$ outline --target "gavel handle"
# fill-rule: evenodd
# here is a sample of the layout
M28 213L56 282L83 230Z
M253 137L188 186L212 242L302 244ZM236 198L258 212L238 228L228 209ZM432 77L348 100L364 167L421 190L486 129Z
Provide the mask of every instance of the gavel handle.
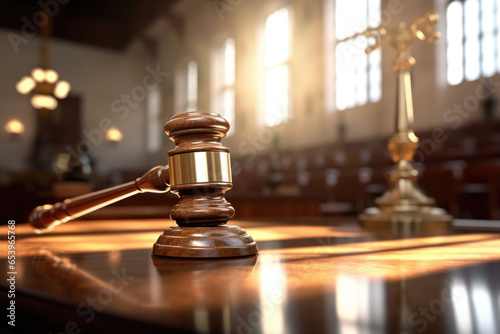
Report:
M139 193L149 192L158 193L168 192L170 189L169 170L168 166L158 166L153 168L141 177L133 181L114 187L83 195L57 203L53 205L48 205L39 206L32 211L29 218L30 223L38 234L49 231L58 225L79 217L116 202Z

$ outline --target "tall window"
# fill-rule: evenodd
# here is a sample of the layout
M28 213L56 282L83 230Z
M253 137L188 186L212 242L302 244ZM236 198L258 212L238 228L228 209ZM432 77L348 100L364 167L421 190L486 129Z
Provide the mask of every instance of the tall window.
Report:
M343 42L339 41L363 31L369 27L378 27L381 22L381 9L380 0L325 0L327 17L325 21L327 52L327 110L342 110L365 104L369 102L378 102L381 97L381 49L377 49L369 55L364 54L369 42L366 37L362 36ZM335 99L331 98L335 94Z
M453 1L448 5L447 12L447 77L449 85L455 85L460 83L464 80L471 81L483 76L488 77L500 71L500 4L498 0L466 0L464 1Z
M228 38L217 51L214 58L213 70L212 101L212 110L219 112L231 125L228 136L234 132L235 120L235 47L234 39Z
M147 102L147 148L149 152L154 152L158 151L161 147L162 138L163 134L160 117L161 115L161 90L162 86L160 84L154 88L148 91Z
M287 8L281 8L268 16L265 24L264 39L264 64L265 68L264 75L264 102L265 124L271 126L280 124L289 120L291 115L290 100L290 63L290 10Z
M183 68L177 73L175 87L175 95L176 113L188 111L192 111L197 110L198 88L198 67L196 61L190 61L187 66Z
M198 87L198 67L196 61L191 61L188 63L187 74L187 106L186 111L195 110L197 109Z

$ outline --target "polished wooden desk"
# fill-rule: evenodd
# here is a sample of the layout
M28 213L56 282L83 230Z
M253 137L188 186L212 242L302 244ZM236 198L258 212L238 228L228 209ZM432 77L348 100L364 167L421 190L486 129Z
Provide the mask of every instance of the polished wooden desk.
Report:
M500 234L494 232L466 231L432 231L403 235L399 232L366 230L359 227L353 218L235 221L249 231L258 243L261 254L252 257L212 261L151 257L151 246L168 223L164 220L85 221L68 223L45 235L35 235L28 225L16 225L16 332L33 333L174 333L355 333L500 333ZM8 276L6 269L1 273L2 305L7 305ZM6 227L2 226L1 259L2 268L6 268ZM3 314L1 327L12 330Z

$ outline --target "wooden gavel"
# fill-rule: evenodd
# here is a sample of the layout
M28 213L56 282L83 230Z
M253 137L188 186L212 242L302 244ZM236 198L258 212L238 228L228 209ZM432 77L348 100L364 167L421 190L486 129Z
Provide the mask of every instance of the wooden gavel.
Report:
M30 223L39 234L50 230L56 226L133 195L146 192L163 193L170 191L179 196L179 202L172 210L170 216L179 226L168 228L158 239L153 248L153 254L161 256L202 258L247 256L257 254L258 250L256 243L246 231L235 225L225 225L234 215L234 209L224 197L225 192L232 187L230 151L227 147L222 146L221 142L229 129L229 123L217 113L195 111L176 114L165 126L165 131L177 146L168 153L168 165L155 167L136 180L111 188L80 196L52 205L45 205L35 208L30 216Z

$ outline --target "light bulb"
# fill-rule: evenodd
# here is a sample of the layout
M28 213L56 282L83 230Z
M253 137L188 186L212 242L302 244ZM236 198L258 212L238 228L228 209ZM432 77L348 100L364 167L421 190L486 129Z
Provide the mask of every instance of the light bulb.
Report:
M50 69L45 71L45 80L49 83L54 83L58 80L59 76L57 72L54 70Z
M15 119L13 119L6 124L5 127L6 132L10 134L21 134L23 131L24 133L24 126L19 120Z
M71 168L69 167L70 155L67 153L61 153L57 155L55 163L56 163L56 168L57 168L59 173L63 173L68 171Z
M66 81L62 80L57 83L55 88L54 90L54 94L57 98L62 99L66 98L71 88L70 84Z
M31 101L32 106L36 109L46 109L51 110L55 109L58 105L58 104L57 100L53 97L49 95L36 94L32 96Z
M32 70L32 77L38 82L43 82L45 79L45 72L43 69L39 68L36 68Z
M117 129L116 128L112 128L108 130L106 134L106 138L108 141L117 142L121 141L123 137L122 133Z
M21 78L21 79L16 85L16 89L19 93L24 95L29 93L35 86L36 84L34 80L31 77L25 76Z

